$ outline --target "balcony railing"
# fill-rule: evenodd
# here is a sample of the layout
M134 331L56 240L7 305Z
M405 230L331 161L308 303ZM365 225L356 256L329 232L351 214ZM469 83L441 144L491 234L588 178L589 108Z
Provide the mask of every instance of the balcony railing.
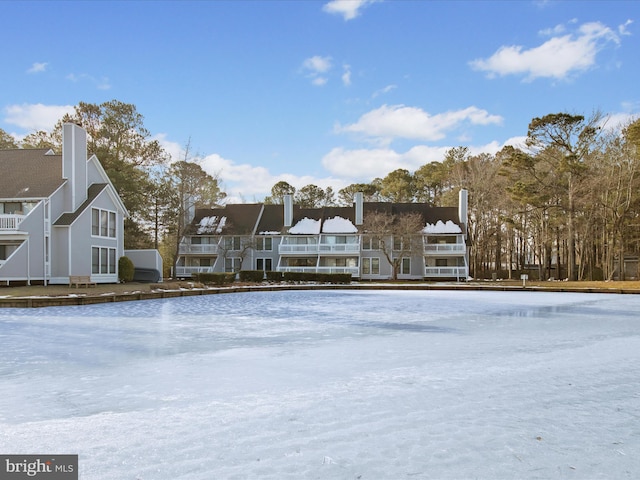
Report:
M338 267L334 266L330 267L305 267L287 266L283 267L278 267L278 271L283 272L291 272L314 273L348 273L354 276L359 276L359 271L358 267Z
M466 251L466 244L424 244L424 254L464 254Z
M218 244L191 244L181 243L180 245L179 252L181 254L217 254L219 250Z
M11 214L0 214L0 231L13 231L18 230L18 226L25 217L25 215Z
M425 277L441 277L462 278L466 278L468 275L468 271L467 267L462 266L460 267L454 266L452 267L425 267Z
M278 247L279 254L317 254L319 250L318 244L280 244Z
M354 244L319 244L319 253L323 254L327 253L336 254L356 254L360 252L360 245L356 243Z
M214 268L210 266L208 267L197 267L193 266L187 267L179 267L181 266L175 268L175 276L177 277L190 276L195 273L212 273Z

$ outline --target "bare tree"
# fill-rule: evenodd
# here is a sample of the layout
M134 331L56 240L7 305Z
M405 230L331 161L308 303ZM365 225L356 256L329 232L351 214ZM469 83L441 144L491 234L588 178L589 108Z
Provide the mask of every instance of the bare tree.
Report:
M421 215L414 212L395 214L380 212L371 212L364 217L363 232L374 241L392 268L392 280L397 279L401 264L403 258L410 257L412 253L422 246L420 232L425 226Z

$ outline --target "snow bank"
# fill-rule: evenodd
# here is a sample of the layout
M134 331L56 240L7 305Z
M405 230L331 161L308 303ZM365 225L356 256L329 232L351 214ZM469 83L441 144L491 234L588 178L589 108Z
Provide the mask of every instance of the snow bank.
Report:
M424 229L423 228L423 233L428 234L449 234L462 233L461 227L450 220L444 223L439 219L436 224L427 223Z
M321 223L320 220L311 219L306 217L298 221L294 226L289 229L289 234L319 234L320 232Z
M353 224L350 220L337 216L336 217L330 218L325 221L322 227L322 233L357 233L358 229Z

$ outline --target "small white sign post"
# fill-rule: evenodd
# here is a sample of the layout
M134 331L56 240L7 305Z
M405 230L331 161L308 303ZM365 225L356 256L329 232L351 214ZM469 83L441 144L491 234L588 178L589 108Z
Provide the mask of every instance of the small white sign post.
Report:
M521 278L523 282L523 287L526 287L526 282L528 279L528 274L521 274Z

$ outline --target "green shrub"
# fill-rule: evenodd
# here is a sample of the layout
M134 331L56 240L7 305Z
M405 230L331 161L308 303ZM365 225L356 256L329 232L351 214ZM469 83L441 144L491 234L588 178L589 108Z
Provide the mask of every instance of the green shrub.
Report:
M283 272L283 280L289 282L313 282L338 284L351 283L351 274L345 273L346 274L324 273L298 272Z
M240 281L245 282L262 282L265 276L264 271L260 270L241 270L239 273L239 277Z
M272 282L279 282L283 281L283 273L279 271L266 271L266 277L267 281Z
M135 268L133 262L127 256L123 256L119 258L118 264L119 280L124 283L132 281L134 277Z
M236 274L232 272L228 273L215 272L213 273L198 273L192 274L192 279L198 282L202 283L206 285L224 285L233 283L235 280Z
M347 273L320 273L316 275L318 276L317 281L325 283L338 284L348 284L351 282L352 278L351 274Z

